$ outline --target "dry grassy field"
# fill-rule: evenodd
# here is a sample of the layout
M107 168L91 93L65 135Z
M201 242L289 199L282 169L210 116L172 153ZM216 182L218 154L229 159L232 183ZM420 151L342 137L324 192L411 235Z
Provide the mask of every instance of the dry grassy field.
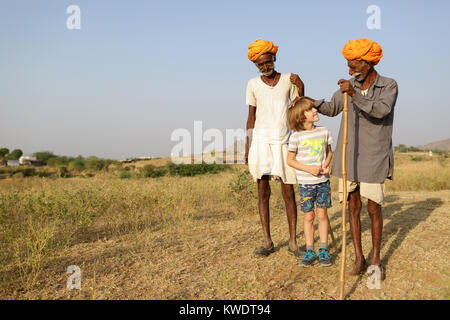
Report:
M337 241L330 250L336 260L329 268L300 268L298 259L288 253L288 235L287 220L279 185L271 182L271 231L277 251L266 258L253 258L252 251L263 242L257 208L256 186L243 165L233 165L231 169L221 173L189 177L173 177L120 179L112 171L89 178L43 178L35 177L0 180L0 299L338 299L341 234L341 206L337 200L337 179L332 178L333 208L329 210L329 217ZM387 182L387 200L383 207L384 225L382 247L382 262L386 267L386 280L382 282L380 291L366 288L366 276L346 277L346 299L450 299L450 250L448 244L450 228L450 160L443 157L426 158L404 154L396 156L395 180ZM371 256L370 220L364 203L361 215L363 248L366 258ZM68 290L66 268L75 264L81 268L81 290ZM348 233L347 270L351 265L354 255L350 234ZM304 248L301 212L299 212L297 241ZM316 248L319 241L316 231Z

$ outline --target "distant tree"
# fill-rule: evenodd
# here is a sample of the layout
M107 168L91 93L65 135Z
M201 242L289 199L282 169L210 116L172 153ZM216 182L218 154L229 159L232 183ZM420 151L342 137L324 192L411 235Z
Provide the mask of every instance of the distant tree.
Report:
M9 149L7 148L0 148L0 157L4 157L9 154Z
M33 154L36 158L40 160L44 160L45 162L49 161L47 160L54 157L58 157L51 152L49 151L40 151L42 152L37 152Z
M13 160L18 160L23 154L22 150L18 149L13 150L10 154L9 152L8 159Z
M413 146L409 146L411 147L407 148L407 151L410 152L421 152L424 151L419 148Z
M394 148L394 151L399 152L407 152L408 150L407 146L404 144L400 144Z
M79 172L84 170L85 168L84 158L79 158L79 157L74 160L70 161L67 167L68 170L71 171L77 171Z
M103 159L98 158L94 156L89 156L91 157L86 158L84 163L86 168L89 169L96 170L94 171L99 171L105 169L107 166L107 161Z

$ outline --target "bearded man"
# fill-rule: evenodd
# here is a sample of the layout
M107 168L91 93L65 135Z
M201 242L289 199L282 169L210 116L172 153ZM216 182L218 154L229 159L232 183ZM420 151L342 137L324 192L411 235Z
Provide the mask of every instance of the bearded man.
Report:
M295 170L286 164L290 132L287 121L287 112L289 103L299 94L303 97L304 91L303 84L298 75L278 73L275 69L276 54L279 48L271 42L259 39L249 45L248 56L249 60L253 62L262 75L249 80L246 92L246 104L250 106L247 123L247 136L245 160L250 172L258 186L258 208L264 236L264 245L254 251L254 256L267 256L274 251L274 245L271 238L269 215L269 200L271 192L269 180L275 180L280 182L282 195L285 203L290 237L288 251L298 257L301 255L296 240L297 211L293 184L297 184ZM299 92L293 85L294 80L297 84Z
M357 275L364 271L367 266L362 250L361 241L360 213L362 205L361 196L368 198L367 209L370 217L373 251L371 264L379 268L384 279L384 270L381 264L380 253L383 223L382 214L382 206L384 199L384 182L386 178L392 179L394 163L392 144L392 135L394 111L398 93L398 87L396 81L378 74L374 68L383 56L382 48L378 43L367 39L348 40L341 52L347 61L349 73L353 78L349 80L341 79L337 82L341 89L334 93L330 102L322 100L315 100L315 106L320 113L332 117L337 116L343 109L344 98L343 93L347 92L349 97L348 122L347 175L348 204L350 226L355 253L355 262L350 274ZM343 120L342 120L337 144L332 166L332 174L341 178ZM342 180L339 184L340 197L342 202Z

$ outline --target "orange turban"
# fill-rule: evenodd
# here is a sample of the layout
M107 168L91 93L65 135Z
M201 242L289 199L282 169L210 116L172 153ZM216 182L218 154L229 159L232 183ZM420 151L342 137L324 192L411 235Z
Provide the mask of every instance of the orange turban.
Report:
M343 56L348 60L364 60L368 62L372 62L375 66L379 62L383 55L382 47L377 43L371 40L363 38L362 39L352 40L348 41L343 48L342 51Z
M266 53L270 53L275 54L277 53L278 47L273 45L273 42L260 39L257 39L256 41L249 45L248 58L253 62L257 59L262 55Z

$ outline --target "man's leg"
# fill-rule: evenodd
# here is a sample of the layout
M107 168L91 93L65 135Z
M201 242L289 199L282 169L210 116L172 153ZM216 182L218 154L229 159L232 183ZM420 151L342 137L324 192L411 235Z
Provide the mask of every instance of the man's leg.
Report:
M297 209L295 201L295 194L294 189L292 184L285 184L281 181L281 189L283 198L285 202L287 216L289 229L290 238L289 243L289 248L293 251L297 250L298 246L297 245L296 237L297 215Z
M362 250L361 239L361 233L360 214L362 205L360 195L360 191L358 186L355 191L349 193L349 197L348 202L350 226L355 253L355 264L353 268L350 273L353 274L358 274L364 270L365 265L365 261Z
M382 213L381 205L369 199L367 206L368 211L371 221L372 242L373 248L373 256L371 262L372 265L379 265L381 261L380 259L380 255L381 241L383 224Z
M269 176L262 176L262 178L258 180L258 201L260 220L262 225L264 237L264 247L269 250L273 245L270 233L270 227L269 206L269 202L271 191L269 181Z

